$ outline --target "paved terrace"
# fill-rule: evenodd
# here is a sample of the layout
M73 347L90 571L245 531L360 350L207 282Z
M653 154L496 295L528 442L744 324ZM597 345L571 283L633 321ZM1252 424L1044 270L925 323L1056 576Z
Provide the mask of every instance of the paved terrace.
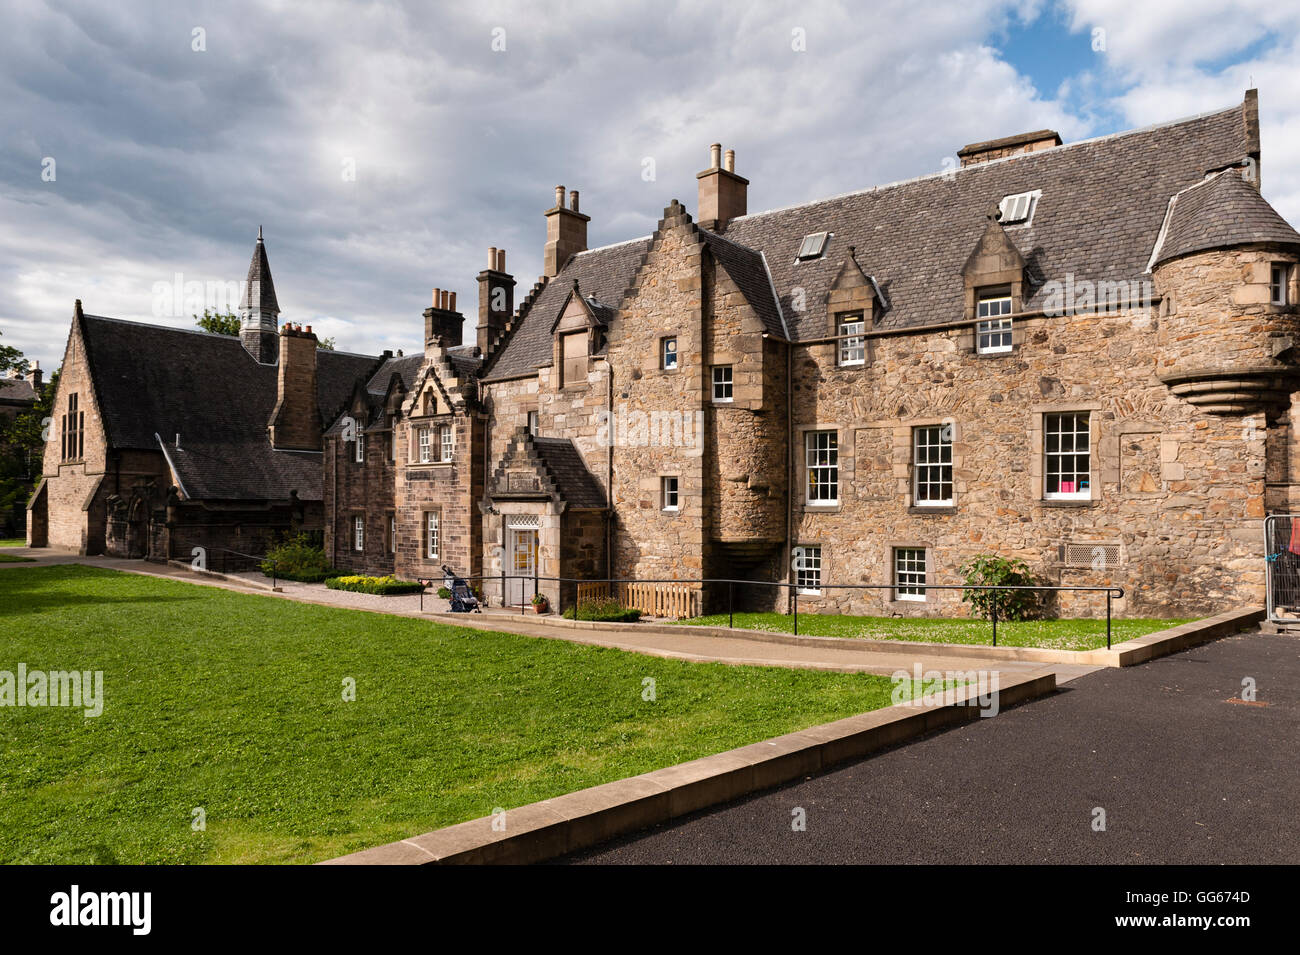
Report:
M914 653L874 652L833 647L785 645L756 637L708 635L683 626L681 634L639 631L634 627L567 627L558 622L546 623L516 613L490 609L481 614L447 614L448 603L429 592L424 595L425 614L419 613L420 596L380 596L330 590L323 585L280 581L281 593L270 592L270 580L255 572L227 575L223 578L147 561L78 555L42 549L5 548L7 554L36 558L36 563L0 563L0 576L6 569L71 563L179 580L202 585L316 604L428 619L435 622L613 648L668 658L707 662L888 674L920 664L926 669L1003 671L1021 673L1051 670L1060 685L1098 668L1093 666L990 659L985 657L952 655L952 651L920 643L912 644Z

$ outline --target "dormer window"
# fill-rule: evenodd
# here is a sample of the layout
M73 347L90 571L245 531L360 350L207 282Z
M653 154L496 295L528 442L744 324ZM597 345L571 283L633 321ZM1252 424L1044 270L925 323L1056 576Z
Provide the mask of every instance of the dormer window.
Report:
M1036 191L1010 195L1003 198L999 207L1001 214L999 220L1002 225L1023 224L1030 224L1037 202L1041 194L1041 189Z
M561 387L574 387L586 384L587 375L588 341L588 332L567 333L561 336L562 373Z
M866 352L864 335L865 328L862 313L854 313L840 316L838 322L839 354L839 365L843 367L864 365Z
M982 295L977 304L976 347L979 354L992 354L1012 351L1012 297L1008 294Z
M804 237L797 255L798 261L805 261L820 258L823 254L827 245L830 233L824 231L810 234Z

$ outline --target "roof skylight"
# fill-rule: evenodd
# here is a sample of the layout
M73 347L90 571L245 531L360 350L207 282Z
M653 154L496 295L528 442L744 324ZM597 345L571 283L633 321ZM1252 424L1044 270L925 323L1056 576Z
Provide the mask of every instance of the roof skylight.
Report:
M824 253L830 233L823 231L810 234L804 237L797 255L798 260L803 261L818 258Z
M1041 189L1035 191L1010 195L1003 198L1000 204L1000 222L1004 225L1028 223L1032 218L1038 199L1041 195Z

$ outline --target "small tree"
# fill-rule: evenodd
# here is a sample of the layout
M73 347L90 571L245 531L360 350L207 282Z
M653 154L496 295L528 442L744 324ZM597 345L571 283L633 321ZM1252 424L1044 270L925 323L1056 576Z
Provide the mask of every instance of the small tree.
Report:
M995 607L999 619L1016 621L1030 619L1038 612L1040 605L1037 590L962 590L962 600L971 604L971 616L989 618ZM1021 559L1010 559L991 554L980 554L965 562L959 569L967 586L1033 586L1037 583L1027 564Z
M239 316L232 312L221 313L206 307L202 316L194 315L196 325L210 333L224 335L236 336L240 334L241 324Z

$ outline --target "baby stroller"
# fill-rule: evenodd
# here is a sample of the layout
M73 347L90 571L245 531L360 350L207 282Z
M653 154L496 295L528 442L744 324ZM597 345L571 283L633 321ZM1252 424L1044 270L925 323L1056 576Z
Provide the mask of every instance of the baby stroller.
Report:
M451 594L450 601L450 612L472 612L481 613L480 604L466 580L457 576L448 566L442 565L445 577L445 585Z

